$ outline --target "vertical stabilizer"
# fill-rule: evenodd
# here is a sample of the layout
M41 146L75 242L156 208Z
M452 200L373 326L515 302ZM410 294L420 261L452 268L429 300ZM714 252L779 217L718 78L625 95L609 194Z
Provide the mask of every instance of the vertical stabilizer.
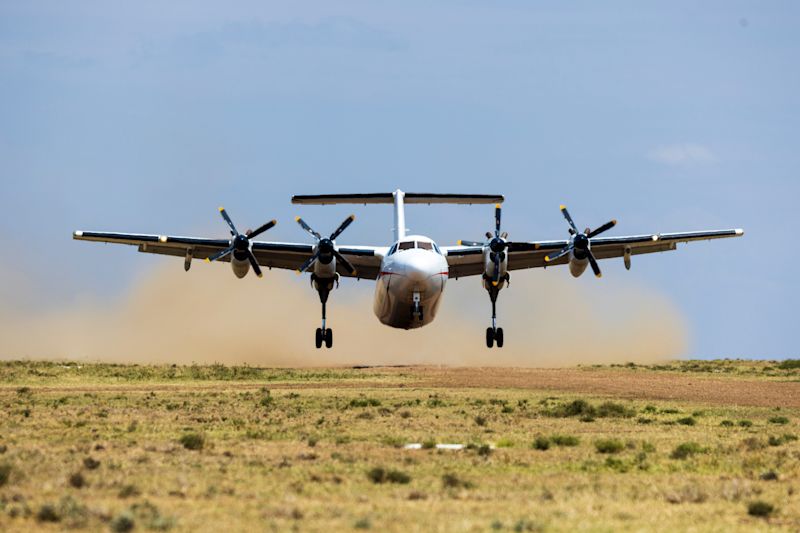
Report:
M394 231L395 241L399 240L405 237L406 233L404 203L405 194L402 190L398 189L393 192L394 200Z

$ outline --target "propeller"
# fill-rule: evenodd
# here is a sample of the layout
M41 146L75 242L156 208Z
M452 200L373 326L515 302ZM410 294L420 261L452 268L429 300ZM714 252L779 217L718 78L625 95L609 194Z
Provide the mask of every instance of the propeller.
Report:
M591 239L596 236L614 227L618 221L612 220L593 230L587 227L583 232L579 232L565 205L561 205L560 209L569 226L569 232L572 237L569 244L554 255L550 256L545 256L544 261L548 263L552 262L572 252L577 259L588 259L595 276L599 278L602 274L596 259L591 251Z
M214 254L206 259L206 262L211 262L219 260L232 253L236 256L246 255L254 271L258 277L264 276L250 247L250 240L255 237L276 225L276 220L272 220L266 223L254 230L249 230L244 234L239 233L233 222L223 207L219 207L219 212L230 228L232 239L229 247Z
M500 204L495 204L495 228L494 233L490 232L486 233L488 243L460 240L457 244L465 246L487 246L491 249L490 257L495 265L492 281L493 286L498 286L500 278L500 264L502 260L502 253L513 244L506 240L508 235L505 232L501 233L501 208Z
M334 244L335 239L354 221L355 216L350 214L330 236L326 238L313 229L300 217L296 218L297 223L306 231L314 237L317 242L316 246L315 253L300 266L297 270L298 274L306 271L312 266L315 261L319 261L323 264L329 264L334 257L347 270L350 275L355 275L357 271L353 265L343 256L339 253Z

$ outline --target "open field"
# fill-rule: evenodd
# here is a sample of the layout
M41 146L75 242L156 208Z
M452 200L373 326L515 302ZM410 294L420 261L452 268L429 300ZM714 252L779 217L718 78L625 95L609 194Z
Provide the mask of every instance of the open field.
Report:
M0 363L0 531L79 529L113 531L299 530L450 531L678 531L800 530L800 366L797 362L691 361L655 366L634 365L545 369L415 367L306 369L298 370L221 366L152 366L25 362ZM436 443L464 443L464 450L438 450ZM422 449L403 449L406 443L422 443Z

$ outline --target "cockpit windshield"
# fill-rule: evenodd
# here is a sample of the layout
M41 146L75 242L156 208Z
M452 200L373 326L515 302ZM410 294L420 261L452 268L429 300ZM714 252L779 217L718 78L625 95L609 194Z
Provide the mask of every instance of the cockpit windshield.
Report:
M436 244L428 241L400 241L402 242L395 243L389 250L387 255L392 255L396 252L418 248L418 249L429 250L441 255L441 252Z

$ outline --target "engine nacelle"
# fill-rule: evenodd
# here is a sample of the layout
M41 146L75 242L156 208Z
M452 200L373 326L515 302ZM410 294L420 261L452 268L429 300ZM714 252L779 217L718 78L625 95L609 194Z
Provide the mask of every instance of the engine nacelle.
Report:
M585 257L581 259L575 257L574 253L570 253L569 268L571 275L576 278L581 276L585 271L589 263L588 258Z
M333 256L327 257L321 256L314 264L314 273L318 278L329 279L336 277L336 258Z
M507 281L508 274L507 276L508 255L505 251L499 252L493 252L488 248L484 250L484 273L483 277L484 283L484 287L488 289L492 284L492 282L495 278L495 266L494 257L495 253L499 254L500 259L499 264L498 288L502 288L503 284Z
M231 255L231 267L236 277L240 279L246 276L250 269L250 263L246 256L242 259L237 258L235 253Z

